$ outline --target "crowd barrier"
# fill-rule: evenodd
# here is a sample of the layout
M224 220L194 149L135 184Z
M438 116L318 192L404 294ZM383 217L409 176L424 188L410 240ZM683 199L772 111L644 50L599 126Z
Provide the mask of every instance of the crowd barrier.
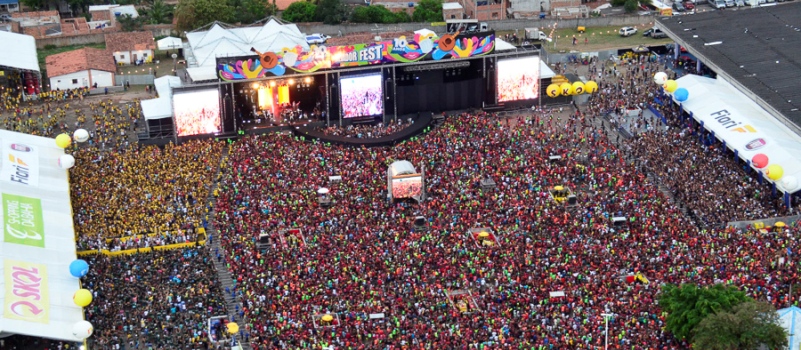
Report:
M112 257L151 252L155 250L168 250L188 248L200 246L204 246L206 242L205 239L194 242L180 243L151 247L147 247L115 251L111 251L103 249L98 250L78 251L77 254L78 257L86 257L100 254Z

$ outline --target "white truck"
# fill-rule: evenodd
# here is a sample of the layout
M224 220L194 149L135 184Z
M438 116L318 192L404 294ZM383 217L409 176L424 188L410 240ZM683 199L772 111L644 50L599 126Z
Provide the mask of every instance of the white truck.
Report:
M534 41L549 41L548 35L542 31L537 28L525 28L525 39L531 40Z

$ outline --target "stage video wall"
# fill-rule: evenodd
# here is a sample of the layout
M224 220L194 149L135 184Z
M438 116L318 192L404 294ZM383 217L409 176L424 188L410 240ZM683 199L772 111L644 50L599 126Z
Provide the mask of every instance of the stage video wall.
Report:
M422 176L416 175L417 176L412 176L392 179L392 197L397 199L398 198L408 198L419 197L422 193Z
M383 115L384 110L383 99L383 80L381 72L373 74L356 76L344 76L340 78L341 104L342 114L344 118L351 118Z
M506 102L537 99L539 96L539 69L540 63L538 55L525 57L502 59L497 62L497 85L496 87L498 102Z
M173 104L175 119L175 124L178 136L188 136L202 134L209 134L221 132L221 121L220 114L219 93L217 89L207 89L178 93L173 96Z

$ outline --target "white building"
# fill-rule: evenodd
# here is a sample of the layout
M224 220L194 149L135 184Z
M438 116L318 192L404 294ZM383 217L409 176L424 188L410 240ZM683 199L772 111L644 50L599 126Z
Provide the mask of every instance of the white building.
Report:
M110 33L105 35L106 49L112 56L117 64L121 64L125 65L134 64L138 62L146 62L153 59L156 44L151 32L146 31L144 32L128 32Z
M50 82L50 90L64 90L82 87L93 87L102 88L114 85L116 69L113 59L106 50L91 48L82 48L84 49L75 50L52 55L46 57L47 74Z

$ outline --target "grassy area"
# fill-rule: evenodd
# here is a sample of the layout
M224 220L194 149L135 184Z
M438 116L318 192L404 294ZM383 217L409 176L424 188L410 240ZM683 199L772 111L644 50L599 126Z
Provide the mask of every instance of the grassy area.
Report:
M86 47L102 49L105 49L105 43L97 43L99 44L78 45L59 47L47 47L37 50L37 55L38 63L43 74L43 76L46 69L45 61L47 56L69 51L80 49Z
M670 38L658 39L654 39L642 36L642 32L653 25L641 25L636 27L638 31L635 35L628 37L620 37L619 32L620 26L608 27L587 27L585 33L578 33L575 28L566 28L556 29L552 34L555 39L553 42L543 43L543 47L548 51L565 52L575 51L584 52L612 49L630 48L641 44L646 46L666 44L672 42ZM497 34L499 38L508 33L513 33L513 31L499 31ZM571 42L574 35L578 40L578 44L574 46ZM551 30L546 28L545 33L551 35ZM518 31L518 35L525 33L522 29Z
M171 58L169 59L160 59L158 63L145 64L138 66L131 65L129 66L120 66L117 70L117 74L128 75L155 74L156 78L168 75L172 75L173 63ZM180 64L176 64L177 69L185 68L185 66Z

